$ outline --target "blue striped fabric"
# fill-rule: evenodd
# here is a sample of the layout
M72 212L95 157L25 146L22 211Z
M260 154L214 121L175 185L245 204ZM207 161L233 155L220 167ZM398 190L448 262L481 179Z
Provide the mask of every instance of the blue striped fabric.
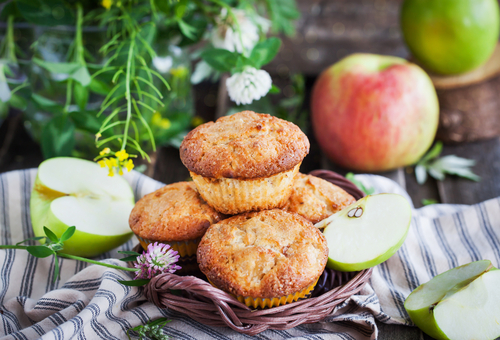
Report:
M126 333L128 329L160 317L167 317L173 321L163 328L164 333L176 339L245 339L250 337L235 332L227 328L206 326L181 314L166 309L162 310L145 300L138 288L122 286L116 281L131 279L130 273L66 259L60 259L61 278L54 283L51 279L55 264L51 258L38 259L21 250L0 250L0 339L127 339ZM500 200L493 199L473 206L453 205L432 205L413 211L412 224L405 244L391 259L376 267L369 285L338 308L325 322L301 326L285 331L267 330L255 337L265 339L377 339L376 320L386 323L412 325L402 303L411 291L434 276L453 267L481 259L490 259L496 267L500 264L500 226ZM8 172L0 175L0 244L13 244L33 236L30 220L29 202L30 194L36 175L36 169ZM124 175L134 189L136 199L159 188L164 184L135 172ZM396 192L410 198L396 183L383 177L371 175L358 175L357 178L378 192ZM101 260L118 265L124 265L116 259L118 250L130 250L138 241L131 240L118 249L100 256Z

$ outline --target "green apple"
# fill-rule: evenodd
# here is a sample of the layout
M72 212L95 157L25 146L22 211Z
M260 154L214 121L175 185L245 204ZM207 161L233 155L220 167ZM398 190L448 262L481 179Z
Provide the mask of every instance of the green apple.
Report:
M434 72L442 74L456 74L466 72L475 68L486 62L493 52L498 40L499 32L499 6L497 0L404 0L401 11L401 26L406 43L414 56L425 67Z
M395 194L379 194L364 197L356 202L317 224L316 227L320 228L325 227L324 234L328 244L329 252L327 267L341 271L357 271L369 268L379 264L387 260L401 247L405 240L408 232L411 220L411 206L403 196Z
M43 226L49 227L59 238L69 226L76 226L76 231L71 239L65 242L63 252L77 256L92 257L112 249L126 242L132 234L128 224L128 219L134 204L134 197L132 189L126 180L120 176L108 177L108 171L93 162L75 158L62 157L49 159L40 164L30 200L30 206L32 226L36 236L45 236Z
M493 268L490 261L483 260L470 263L447 271L435 277L428 282L419 286L408 297L405 302L405 307L413 322L425 333L437 339L477 339L494 339L500 336L500 271Z

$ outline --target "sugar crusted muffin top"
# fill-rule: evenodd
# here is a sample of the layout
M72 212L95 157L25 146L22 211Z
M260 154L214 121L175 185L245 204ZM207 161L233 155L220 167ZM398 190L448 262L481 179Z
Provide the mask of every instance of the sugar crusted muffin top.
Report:
M145 196L138 201L131 212L129 219L129 224L133 232L142 238L154 241L185 241L197 239L203 236L209 226L227 217L209 206L201 197L197 191L193 182L179 182L173 184L167 185Z
M199 175L212 178L230 178L249 179L269 176L292 169L295 165L299 164L308 153L310 145L306 135L294 124L267 114L258 114L251 111L245 111L219 118L216 122L209 122L201 125L189 132L183 141L180 148L180 156L183 163L189 170Z
M238 296L267 298L280 297L299 292L313 284L319 277L323 271L327 261L328 253L327 243L322 233L307 220L296 214L286 212L278 209L243 214L231 217L211 226L202 239L197 251L197 258L201 271L207 276L209 280L219 288Z
M287 211L297 213L313 223L317 223L348 206L356 201L354 197L349 194L341 188L323 179L310 175L298 173L295 178L291 195L283 209Z

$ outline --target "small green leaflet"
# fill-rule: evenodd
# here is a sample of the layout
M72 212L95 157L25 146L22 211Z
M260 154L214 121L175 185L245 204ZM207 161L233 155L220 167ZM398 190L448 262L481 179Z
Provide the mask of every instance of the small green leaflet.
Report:
M444 181L446 174L455 175L475 181L479 181L480 177L473 173L470 168L476 164L477 161L450 155L439 157L443 147L442 142L437 142L434 146L417 164L415 168L415 173L418 184L423 184L427 181L427 174L438 180Z
M33 62L37 65L43 68L53 74L65 74L70 78L78 82L85 87L89 85L91 81L90 75L86 67L79 64L75 62L62 62L58 63L45 61L37 58L33 58Z
M421 200L422 205L424 205L425 206L439 203L438 200L434 199L425 199L425 198Z
M375 191L376 190L372 187L369 188L365 187L363 183L355 178L353 173L352 172L348 172L345 177L353 183L362 191L367 195L370 195L374 193Z

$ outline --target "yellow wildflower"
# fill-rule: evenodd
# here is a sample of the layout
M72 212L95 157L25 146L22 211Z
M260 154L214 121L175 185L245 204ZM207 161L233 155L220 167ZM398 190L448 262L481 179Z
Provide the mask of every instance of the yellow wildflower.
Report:
M171 73L173 77L179 78L183 78L187 76L189 71L188 70L185 66L178 66L180 67L170 69L170 73Z
M152 119L152 124L157 126L163 129L168 129L171 127L171 123L169 119L167 118L162 118L160 113L157 111L156 111L153 116Z
M111 171L113 168L118 166L118 163L116 158L108 158L110 159L105 159L106 165Z
M107 159L102 159L104 160L101 160L97 162L101 167L102 168L106 167L106 163L105 160Z
M102 0L102 3L101 3L104 8L109 9L110 9L113 3L113 1L111 0Z
M119 170L119 175L123 175L123 171L121 167Z
M115 155L118 159L119 161L123 161L127 159L129 156L129 155L125 150L121 150L117 152L116 151Z
M200 116L196 116L194 117L193 117L191 122L194 127L196 127L204 123L203 117L202 119Z
M126 162L125 166L127 169L129 173L134 167L134 165L132 159L129 159L127 163Z
M112 168L110 168L109 171L108 175L109 177L113 177L114 176L114 172Z
M110 148L107 147L103 149L100 153L101 157L103 155L105 155L111 152Z

